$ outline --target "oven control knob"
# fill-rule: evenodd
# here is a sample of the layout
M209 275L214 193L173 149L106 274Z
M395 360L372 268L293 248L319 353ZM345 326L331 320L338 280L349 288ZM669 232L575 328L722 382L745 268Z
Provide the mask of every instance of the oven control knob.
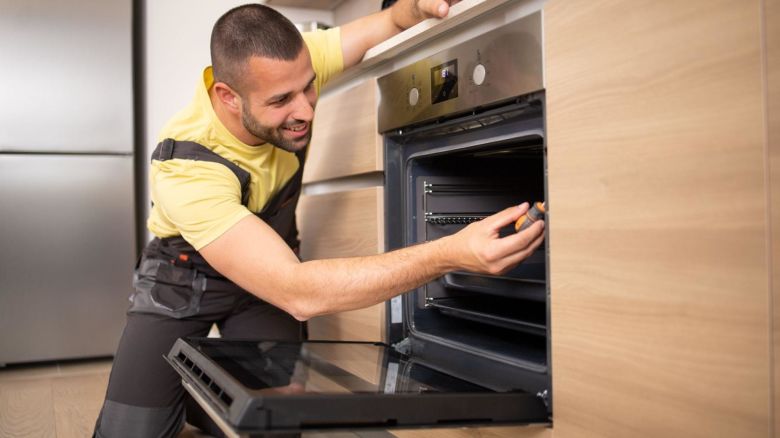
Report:
M478 64L474 67L472 75L472 79L475 85L479 86L483 84L485 80L486 74L486 70L483 64Z
M414 106L419 102L420 92L419 94L419 89L415 87L413 87L409 92L408 97L408 101L410 106Z

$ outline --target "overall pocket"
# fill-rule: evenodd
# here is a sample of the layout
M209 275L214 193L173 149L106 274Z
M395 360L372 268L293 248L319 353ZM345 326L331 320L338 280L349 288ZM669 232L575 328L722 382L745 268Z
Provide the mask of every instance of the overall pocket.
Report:
M199 312L201 300L206 284L205 275L194 269L177 266L167 260L142 258L134 274L133 284L135 291L131 297L131 306L128 312L160 314L178 319L195 315Z

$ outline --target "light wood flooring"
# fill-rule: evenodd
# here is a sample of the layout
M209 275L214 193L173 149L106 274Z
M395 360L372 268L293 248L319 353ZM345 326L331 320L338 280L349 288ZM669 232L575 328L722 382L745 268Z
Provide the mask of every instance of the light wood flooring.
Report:
M96 360L40 365L14 366L0 368L0 438L39 438L83 438L91 436L98 413L102 404L111 367L111 359ZM187 426L178 438L188 438L205 437Z
M97 416L104 397L111 364L111 360L103 360L28 366L10 366L6 368L0 368L0 437L26 437L81 438L91 436Z

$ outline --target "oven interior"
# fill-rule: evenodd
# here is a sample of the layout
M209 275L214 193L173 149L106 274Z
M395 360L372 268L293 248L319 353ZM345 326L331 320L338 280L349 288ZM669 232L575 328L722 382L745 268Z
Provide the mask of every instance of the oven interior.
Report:
M512 206L546 200L546 170L543 107L543 95L534 95L487 110L476 111L451 120L439 121L386 136L387 158L397 160L388 166L388 174L399 174L402 190L388 192L388 243L392 246L407 246L437 239L457 232L473 222ZM528 259L502 276L457 271L448 274L405 295L403 301L404 328L401 337L414 355L422 358L427 364L498 390L522 389L543 392L549 389L549 291L547 277L547 246L543 243ZM511 223L500 231L501 236L515 233Z

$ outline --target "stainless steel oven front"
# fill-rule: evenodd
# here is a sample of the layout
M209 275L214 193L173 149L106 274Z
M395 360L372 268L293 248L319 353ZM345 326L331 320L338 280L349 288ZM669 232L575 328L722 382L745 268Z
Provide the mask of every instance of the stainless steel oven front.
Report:
M515 204L546 200L545 98L543 84L540 13L536 13L458 46L454 47L380 78L379 126L385 138L386 240L390 250L453 234L470 223ZM498 391L522 390L538 394L550 409L552 393L551 380L548 257L548 245L544 245L527 260L505 275L493 276L456 271L393 300L388 304L388 332L396 347L430 367ZM515 232L509 226L502 234Z

